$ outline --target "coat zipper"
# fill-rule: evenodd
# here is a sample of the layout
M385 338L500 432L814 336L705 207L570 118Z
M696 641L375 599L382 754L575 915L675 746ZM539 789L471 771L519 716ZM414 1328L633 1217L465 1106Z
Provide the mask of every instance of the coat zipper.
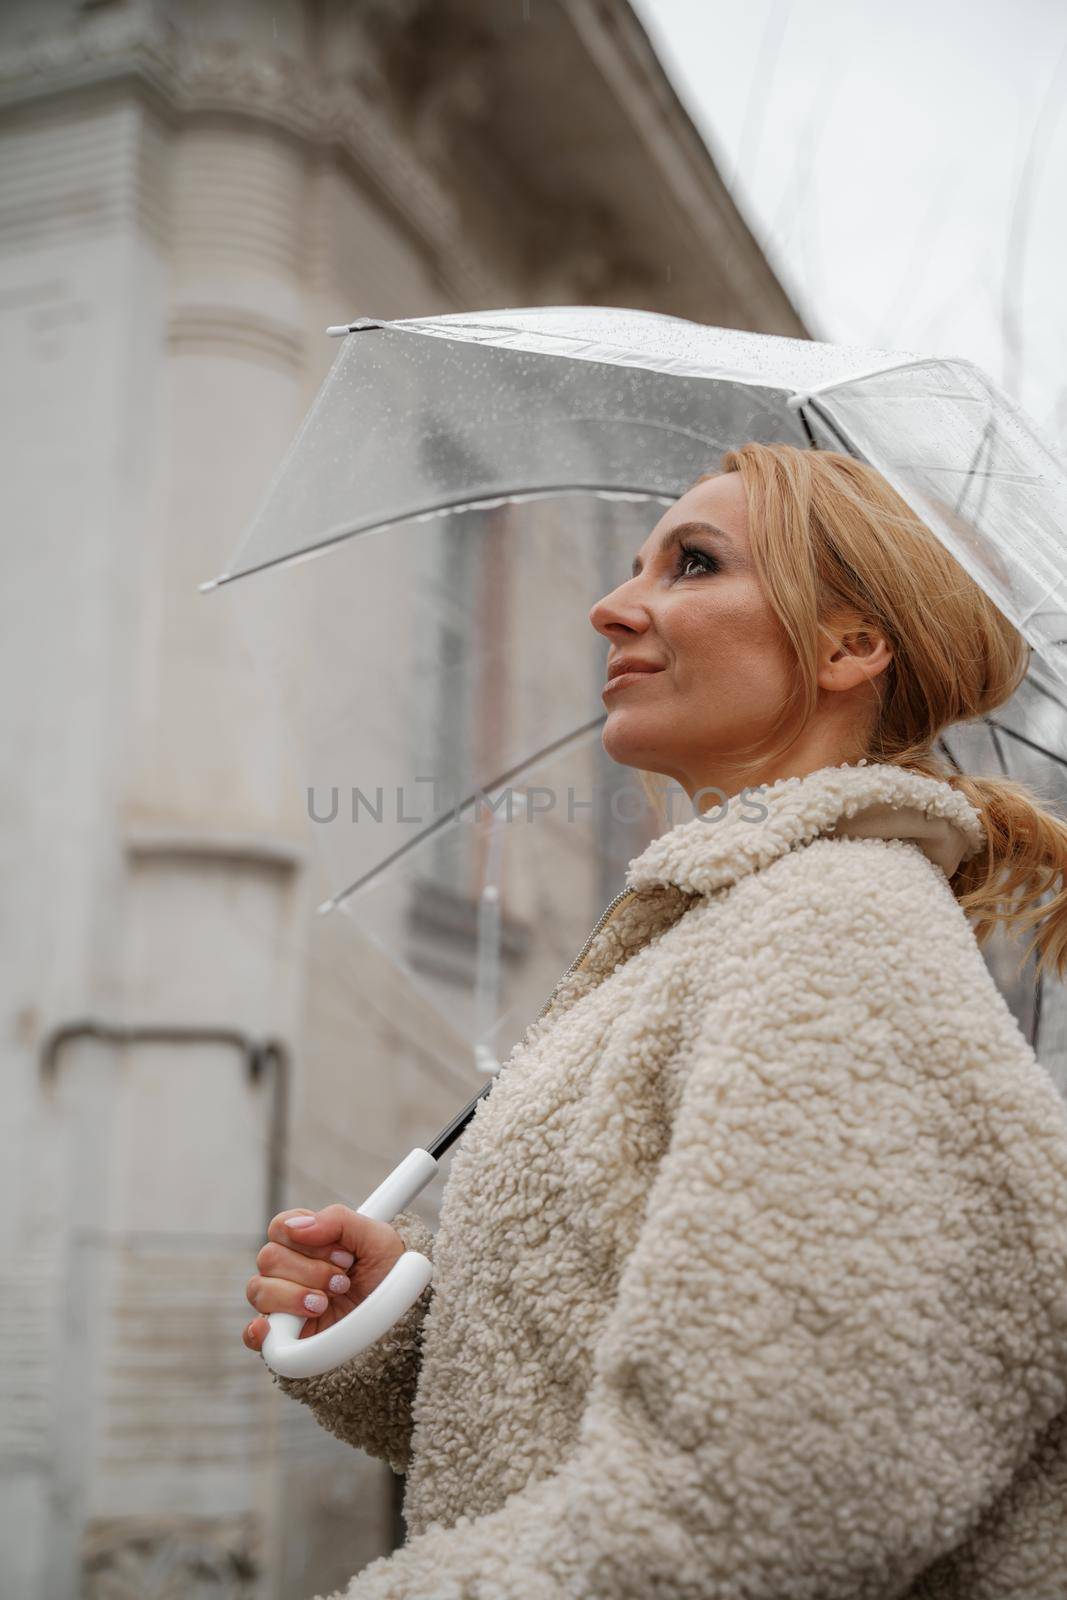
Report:
M618 893L609 903L589 935L582 948L569 967L557 982L544 1005L535 1020L539 1021L546 1013L563 983L580 966L596 937L622 900L635 896L637 891L632 888L626 888Z

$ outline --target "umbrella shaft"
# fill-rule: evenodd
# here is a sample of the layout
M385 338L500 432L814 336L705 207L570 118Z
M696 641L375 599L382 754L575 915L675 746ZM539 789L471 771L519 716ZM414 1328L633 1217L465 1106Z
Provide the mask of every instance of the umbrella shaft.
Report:
M438 1162L443 1155L463 1132L473 1117L479 1103L487 1096L496 1080L494 1076L479 1092L438 1135L435 1139L424 1147Z

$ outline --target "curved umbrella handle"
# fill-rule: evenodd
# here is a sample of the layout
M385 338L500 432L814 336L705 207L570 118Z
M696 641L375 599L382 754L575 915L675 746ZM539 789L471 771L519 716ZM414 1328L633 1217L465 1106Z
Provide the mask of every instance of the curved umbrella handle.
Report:
M302 1340L299 1336L306 1319L285 1312L268 1315L269 1330L263 1342L262 1355L270 1369L284 1377L297 1378L319 1375L342 1365L382 1336L412 1305L432 1278L433 1264L418 1251L408 1250L400 1257L383 1280L348 1315L321 1332ZM358 1209L358 1213L379 1221L390 1221L430 1182L438 1170L438 1161L424 1149L415 1147Z

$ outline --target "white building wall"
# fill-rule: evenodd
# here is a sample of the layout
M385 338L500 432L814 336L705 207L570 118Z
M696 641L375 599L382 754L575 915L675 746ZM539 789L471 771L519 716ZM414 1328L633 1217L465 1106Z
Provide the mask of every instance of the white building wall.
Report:
M114 1001L121 985L117 943L123 875L113 818L127 748L132 682L129 666L143 566L140 533L151 497L151 346L158 341L164 289L161 259L149 225L139 226L134 185L142 124L135 107L99 101L15 113L5 131L6 158L0 163L0 337L3 341L5 530L12 581L5 586L2 784L10 816L4 831L5 918L0 966L5 1015L14 1021L5 1041L5 1205L25 1230L26 1260L11 1259L4 1308L12 1323L13 1360L4 1366L12 1400L0 1409L13 1435L4 1444L11 1491L3 1497L11 1538L5 1543L24 1594L40 1593L40 1573L64 1535L54 1513L76 1496L91 1404L86 1372L63 1361L84 1324L79 1299L88 1290L71 1277L75 1225L101 1228L103 1199L87 1176L107 1113L100 1101L78 1108L40 1086L36 1049L50 1023ZM55 1375L62 1372L70 1414L62 1452L51 1448ZM82 1169L70 1160L71 1119L81 1116Z
M217 81L227 38L243 41L237 77L282 36L297 58L305 45L303 6L170 8L186 44L159 13L132 7L75 19L83 49L71 49L72 6L41 3L0 18L9 100L0 120L0 335L6 403L0 465L6 490L2 729L4 920L0 936L5 1102L2 1178L9 1225L21 1238L5 1261L0 1538L10 1592L50 1600L102 1592L121 1575L140 1593L163 1562L207 1561L222 1593L299 1594L342 1577L392 1544L392 1474L328 1438L276 1391L240 1341L244 1287L270 1211L271 1073L254 1082L233 1043L74 1037L60 1043L49 1075L41 1054L53 1030L78 1026L243 1029L252 1037L300 1041L303 974L310 958L343 985L353 951L307 953L306 826L272 709L224 605L199 594L197 584L224 564L334 354L323 326L370 304L382 316L454 308L401 229L366 192L346 151L263 115L195 96L196 83ZM357 1164L339 1123L335 1149L300 1148L309 1088L299 1048L290 1092L297 1125L288 1159L320 1184L310 1204L344 1186L354 1204L382 1173ZM380 1157L383 1170L427 1129L380 1112L406 1071L394 1046L390 1074L369 1085L364 1106L395 1142ZM231 1576L234 1556L253 1574L245 1587ZM438 1122L455 1109L444 1085Z

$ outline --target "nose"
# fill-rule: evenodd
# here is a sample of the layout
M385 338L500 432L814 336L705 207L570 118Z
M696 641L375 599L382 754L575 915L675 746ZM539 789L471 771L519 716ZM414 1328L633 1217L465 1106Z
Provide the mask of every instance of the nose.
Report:
M650 625L650 617L647 608L640 600L637 579L629 579L596 603L588 613L590 623L595 630L610 641L625 635L644 633Z

